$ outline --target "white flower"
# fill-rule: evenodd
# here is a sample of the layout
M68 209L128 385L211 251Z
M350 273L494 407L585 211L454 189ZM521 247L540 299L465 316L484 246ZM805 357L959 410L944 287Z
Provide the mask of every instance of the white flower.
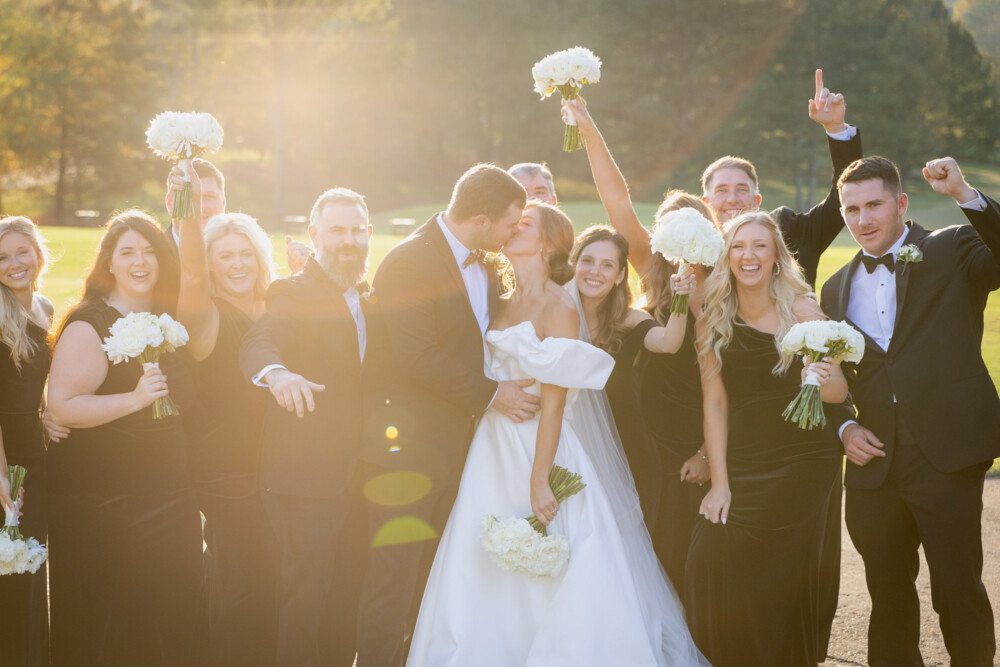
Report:
M682 261L692 264L699 264L707 266L714 266L724 247L721 237L712 223L694 209L686 207L665 213L654 226L650 242L652 249L676 264Z
M165 313L159 316L158 321L159 326L163 333L164 338L167 344L174 349L184 346L189 340L189 336L184 326Z
M583 47L574 48L550 54L535 64L532 69L535 90L543 99L554 93L557 87L569 84L572 88L579 89L585 84L597 83L600 79L601 60L589 50Z
M199 155L219 151L223 142L223 129L216 119L207 113L184 113L167 111L157 115L151 122L146 132L147 144L156 155L170 160L189 159Z
M918 263L923 261L923 253L915 244L906 244L899 249L898 256L899 261L906 263Z
M796 355L801 352L805 342L805 329L802 323L797 323L786 333L781 342L781 348L787 354L792 355Z
M532 528L526 519L512 518L499 519L493 515L487 515L481 522L480 529L482 545L496 564L506 570L537 576L556 576L563 570L569 557L569 543L564 537L556 535L543 536Z

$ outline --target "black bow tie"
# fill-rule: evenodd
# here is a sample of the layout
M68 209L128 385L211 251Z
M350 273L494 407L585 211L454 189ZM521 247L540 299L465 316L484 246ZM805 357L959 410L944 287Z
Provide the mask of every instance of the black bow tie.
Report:
M469 252L469 253L462 265L463 270L478 261L482 263L485 262L486 256L486 252L480 249L476 249Z
M873 272L877 266L881 264L885 266L890 273L894 273L895 263L891 252L876 258L866 255L862 255L861 260L869 274Z

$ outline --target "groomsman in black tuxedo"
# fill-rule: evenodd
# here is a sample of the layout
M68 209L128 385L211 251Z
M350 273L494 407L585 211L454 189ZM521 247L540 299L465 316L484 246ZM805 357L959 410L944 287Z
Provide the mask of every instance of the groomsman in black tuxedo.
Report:
M477 419L491 406L518 422L531 418L538 407L538 399L522 390L533 381L496 382L484 374L484 336L500 297L499 276L484 252L498 253L519 223L526 200L525 190L513 177L493 165L479 165L466 172L456 184L447 211L436 215L388 253L374 276L371 363L366 373L366 439L361 472L368 506L371 550L359 617L358 667L400 667L405 660L405 637L412 633L411 610L419 604L427 574L421 557L432 555L455 493Z
M797 212L786 206L775 209L770 214L780 227L787 246L799 262L809 283L815 285L817 269L822 252L833 242L843 228L844 222L840 212L840 203L836 186L838 177L845 168L863 155L859 129L846 123L846 104L842 94L834 94L823 85L822 70L817 70L815 76L815 94L808 104L809 117L826 130L833 169L832 189L826 198L807 212ZM756 170L752 163L740 157L726 156L715 161L704 170L701 179L703 191L702 199L714 209L720 221L726 222L745 212L759 210L762 202ZM839 515L835 527L839 536Z
M363 196L341 187L321 194L310 214L309 234L315 253L297 275L274 281L268 290L266 315L248 331L240 350L240 364L247 379L270 390L275 399L269 410L261 455L260 478L264 504L280 548L280 562L277 584L278 618L277 666L291 667L327 664L327 636L338 631L324 617L348 594L336 576L338 551L343 554L344 528L351 506L350 482L362 440L361 372L366 359L368 290L364 282L372 230ZM353 663L353 645L348 645L345 665Z
M849 420L839 426L847 458L846 522L851 538L864 560L872 607L868 639L869 663L874 667L911 667L924 665L918 648L920 607L914 583L919 569L918 548L922 543L930 571L933 605L939 616L943 637L954 667L990 667L995 653L994 617L981 577L983 558L981 534L982 496L985 472L1000 451L1000 399L980 352L988 293L1000 287L1000 205L968 185L952 157L929 162L922 173L936 193L954 198L971 224L930 231L911 221L904 222L907 204L896 167L883 157L871 157L852 163L838 181L845 222L862 250L827 282L822 289L822 307L833 320L846 320L866 335L864 359L848 374L860 424Z

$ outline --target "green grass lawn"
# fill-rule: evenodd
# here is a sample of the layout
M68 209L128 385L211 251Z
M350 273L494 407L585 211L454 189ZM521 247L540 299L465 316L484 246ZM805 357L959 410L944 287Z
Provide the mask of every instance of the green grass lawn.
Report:
M45 277L42 291L54 302L57 322L73 301L79 297L82 291L83 278L95 253L100 236L100 229L87 228L45 227L42 232L48 239L54 261ZM983 354L995 383L1000 379L1000 295L994 293L989 300L985 316L985 333L983 343ZM842 238L824 254L819 269L820 288L825 280L852 257L857 250L848 236L846 240ZM564 206L579 228L603 222L603 210L599 204L584 203ZM440 208L431 206L419 207L372 216L377 229L388 229L388 220L393 217L414 217L421 223ZM379 261L402 237L376 233L373 241L371 267L373 272ZM283 235L272 235L275 252L274 256L279 275L289 275L285 257ZM656 207L651 203L636 207L643 220L651 219ZM1000 459L993 469L995 473L1000 473ZM959 212L957 222L963 220Z

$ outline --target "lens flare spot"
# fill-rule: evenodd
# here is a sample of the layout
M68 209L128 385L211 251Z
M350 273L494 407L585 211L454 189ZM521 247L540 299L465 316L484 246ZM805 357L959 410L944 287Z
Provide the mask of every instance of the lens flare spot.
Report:
M436 539L438 535L431 526L421 519L414 517L405 516L391 519L380 527L373 540L372 546L377 547L411 543Z
M364 495L370 502L384 506L397 506L410 504L424 497L431 489L432 483L429 477L420 473L404 471L397 471L380 475L368 481L364 487Z
M388 452L391 454L397 453L401 451L401 447L397 445L393 445L388 448Z
M399 431L397 427L390 425L385 430L385 435L387 439L391 440L395 440L399 435Z

